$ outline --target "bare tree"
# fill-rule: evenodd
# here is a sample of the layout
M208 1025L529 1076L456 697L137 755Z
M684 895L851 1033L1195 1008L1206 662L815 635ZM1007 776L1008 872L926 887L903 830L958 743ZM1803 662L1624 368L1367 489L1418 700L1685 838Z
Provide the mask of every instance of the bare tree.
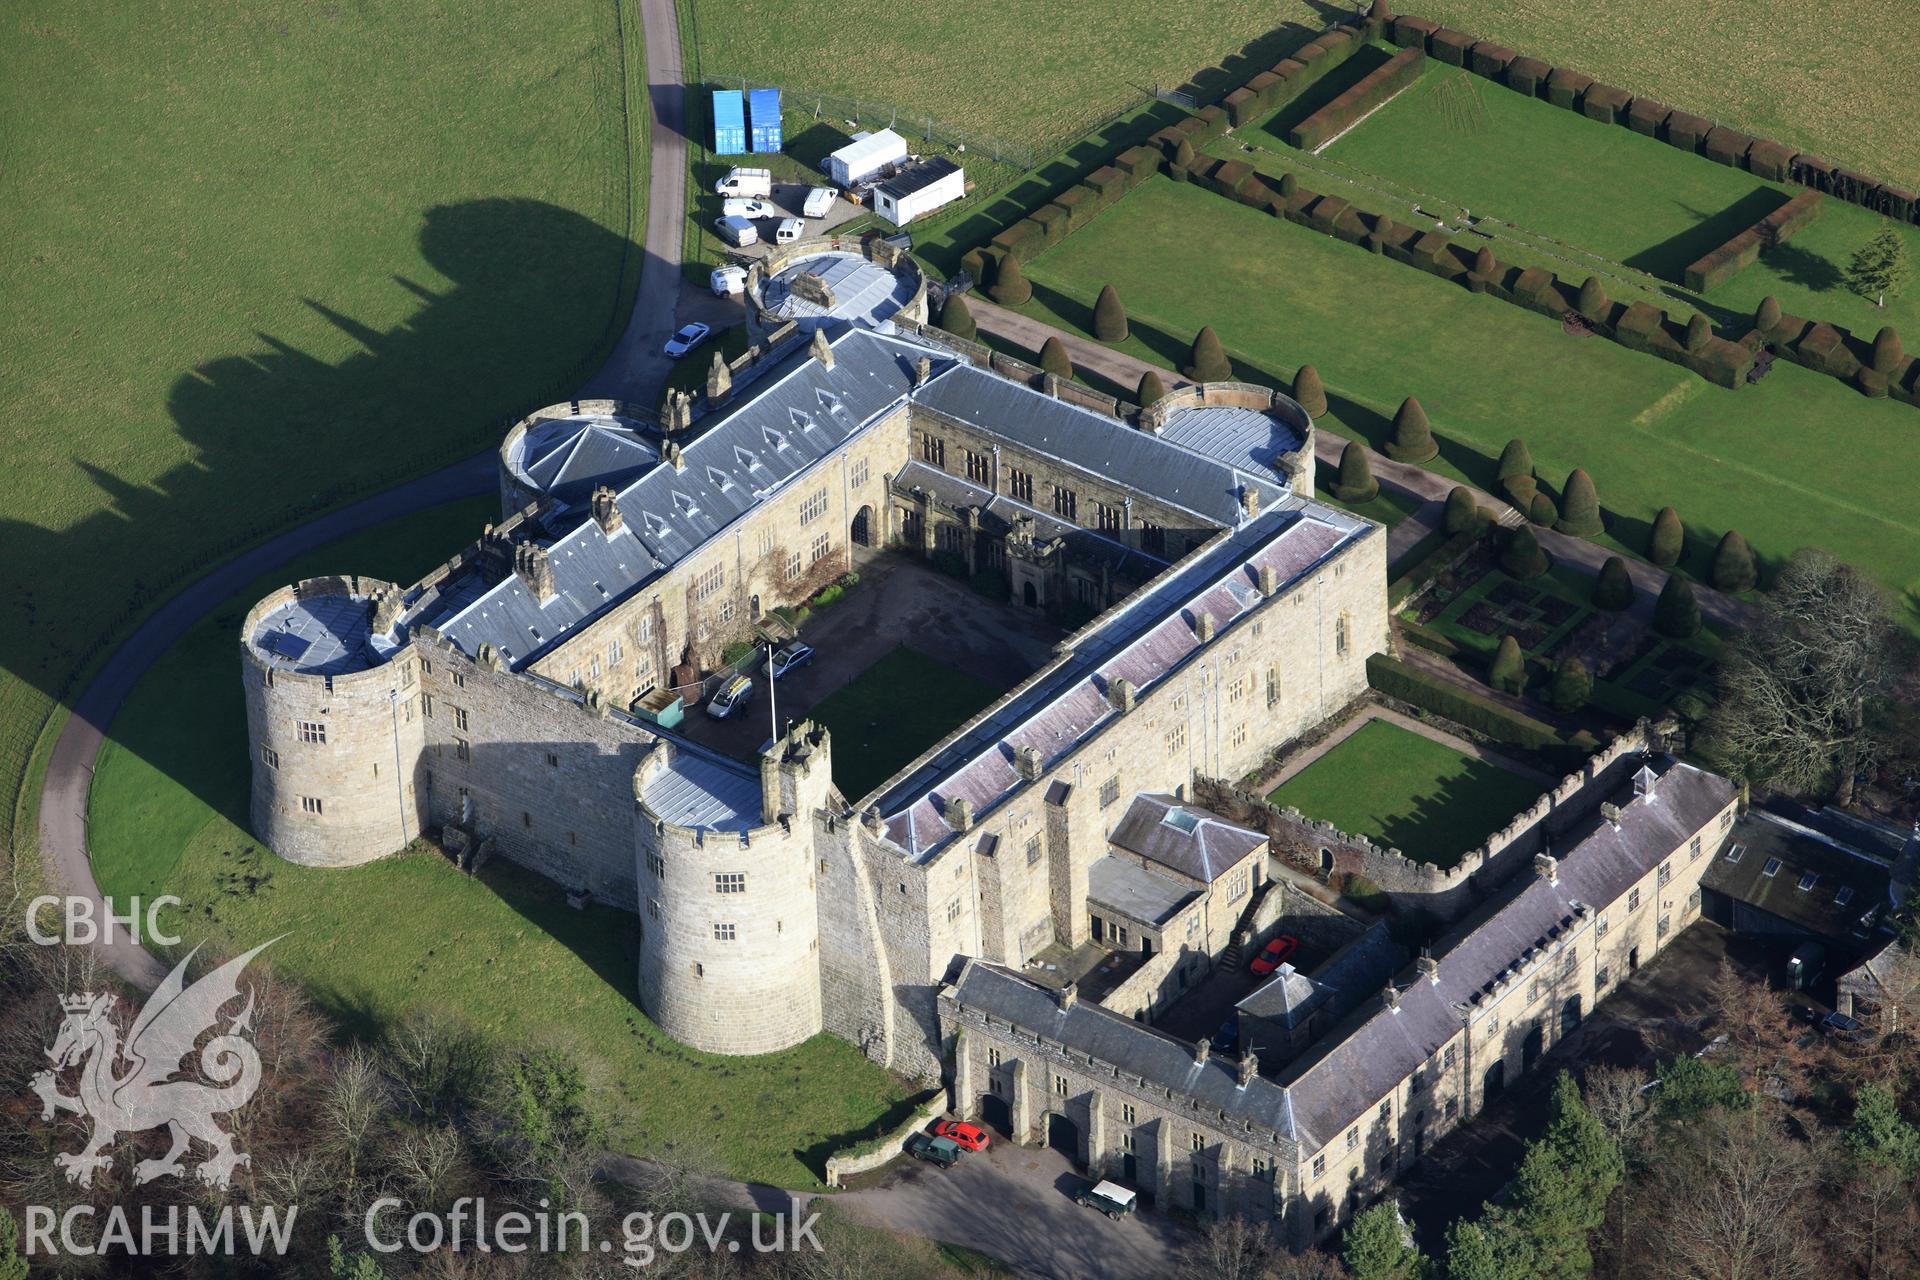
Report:
M1749 777L1802 793L1826 789L1838 804L1851 802L1855 775L1874 761L1880 749L1869 708L1891 689L1897 672L1890 600L1876 583L1825 552L1804 548L1785 562L1753 625L1738 636L1722 669L1722 699L1710 723L1716 740Z
M1765 1108L1741 1112L1714 1111L1682 1132L1640 1189L1660 1209L1656 1219L1664 1228L1650 1238L1652 1269L1638 1273L1678 1280L1797 1280L1817 1274L1807 1240L1813 1188L1819 1173L1806 1145L1794 1140Z
M1911 1181L1897 1168L1889 1164L1863 1163L1842 1187L1840 1201L1847 1211L1834 1215L1832 1224L1847 1243L1866 1280L1892 1280L1897 1276L1913 1276L1916 1244L1920 1244L1920 1221L1916 1217Z
M1178 1273L1182 1280L1257 1280L1270 1275L1277 1250L1265 1225L1256 1226L1237 1214L1216 1220L1203 1231L1198 1242L1187 1249L1182 1257Z
M1636 1150L1645 1134L1644 1123L1654 1112L1654 1101L1649 1086L1653 1078L1647 1073L1629 1068L1602 1066L1587 1071L1582 1090L1589 1109L1624 1154Z

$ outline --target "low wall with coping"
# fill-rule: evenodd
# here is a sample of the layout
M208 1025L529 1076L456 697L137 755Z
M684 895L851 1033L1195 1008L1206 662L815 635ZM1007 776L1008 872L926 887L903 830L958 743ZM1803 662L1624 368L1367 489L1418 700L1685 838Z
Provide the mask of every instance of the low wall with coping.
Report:
M826 1162L825 1181L829 1187L840 1187L845 1179L880 1167L903 1154L905 1141L913 1134L920 1131L949 1110L947 1093L938 1089L897 1129L872 1144L861 1144L830 1156Z

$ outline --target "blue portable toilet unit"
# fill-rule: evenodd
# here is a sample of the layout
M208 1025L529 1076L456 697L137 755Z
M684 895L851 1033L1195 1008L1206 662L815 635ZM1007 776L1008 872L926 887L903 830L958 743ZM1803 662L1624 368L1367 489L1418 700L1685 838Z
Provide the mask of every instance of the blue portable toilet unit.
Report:
M748 152L748 139L743 109L743 98L740 90L716 90L712 96L712 112L714 128L714 152L719 155L736 155Z
M781 151L783 146L780 94L779 89L754 89L747 94L751 126L751 152L756 153L773 153Z

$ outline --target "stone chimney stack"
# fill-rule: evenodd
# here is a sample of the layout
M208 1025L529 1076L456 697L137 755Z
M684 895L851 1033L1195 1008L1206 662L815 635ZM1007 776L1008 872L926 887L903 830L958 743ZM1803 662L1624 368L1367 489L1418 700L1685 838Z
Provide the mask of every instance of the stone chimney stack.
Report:
M1277 593L1279 586L1279 580L1277 570L1271 565L1261 566L1259 573L1259 590L1264 597L1271 597Z
M1539 876L1547 880L1550 885L1558 885L1558 859L1547 853L1543 852L1535 855L1534 862L1534 869Z
M1241 486L1240 495L1240 502L1243 513L1249 520L1259 515L1260 505L1260 492L1253 484L1248 483Z
M1210 612L1202 611L1197 614L1195 621L1195 629L1198 640L1203 644L1211 642L1215 634L1215 620Z
M918 387L922 386L929 380L931 373L931 362L929 357L923 355L916 362L913 375L913 386Z
M835 357L826 337L824 329L815 329L810 345L810 355L826 369L830 370L834 367Z
M667 398L665 418L662 425L663 431L669 434L686 431L692 424L692 399L690 393L669 390Z
M396 587L385 587L372 597L370 629L374 635L384 635L391 631L399 620L402 610L401 593Z
M599 486L593 492L590 503L592 517L605 535L611 536L623 527L623 517L618 507L614 490L607 486Z
M1382 992L1383 1006L1391 1013L1398 1014L1400 994L1397 988L1390 984Z
M710 408L716 408L724 404L730 399L733 383L731 371L719 350L715 350L706 384L707 401Z
M1249 1086L1258 1074L1258 1059L1250 1048L1242 1053L1238 1063L1238 1083L1241 1088Z
M1210 1050L1210 1043L1206 1038L1202 1038L1195 1044L1195 1058L1196 1064L1203 1065L1208 1061Z
M1037 748L1030 746L1020 746L1015 749L1015 768L1020 777L1028 781L1037 781L1042 775L1044 766L1041 755Z
M1132 682L1124 677L1120 677L1111 681L1108 686L1108 699L1115 710L1123 714L1132 710L1136 700L1136 691Z
M1431 984L1438 985L1439 967L1437 959L1423 952L1416 961L1417 973L1428 979Z
M863 817L864 824L869 833L875 836L884 835L886 829L884 820L876 806L867 810Z
M1069 982L1059 989L1057 997L1060 1008L1064 1011L1071 1011L1077 1003L1077 984Z
M556 592L553 572L546 549L534 543L517 543L514 552L514 571L525 583L536 599L543 602L554 597Z
M946 807L945 816L948 823L956 833L964 833L971 829L974 817L971 803L964 798L956 798L949 801Z
M1618 805L1611 802L1606 802L1601 804L1599 812L1602 818L1616 831L1620 830L1620 817L1621 811Z

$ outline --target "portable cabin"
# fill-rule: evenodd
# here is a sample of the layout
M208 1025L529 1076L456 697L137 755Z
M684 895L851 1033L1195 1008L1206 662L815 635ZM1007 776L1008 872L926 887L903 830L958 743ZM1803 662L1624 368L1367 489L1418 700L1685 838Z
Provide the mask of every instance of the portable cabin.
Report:
M827 157L826 171L835 184L843 188L865 181L889 166L900 163L907 158L908 150L905 140L891 129L885 129L856 139Z
M876 214L898 226L902 226L965 195L964 169L944 157L928 157L904 169L874 187L873 207Z

